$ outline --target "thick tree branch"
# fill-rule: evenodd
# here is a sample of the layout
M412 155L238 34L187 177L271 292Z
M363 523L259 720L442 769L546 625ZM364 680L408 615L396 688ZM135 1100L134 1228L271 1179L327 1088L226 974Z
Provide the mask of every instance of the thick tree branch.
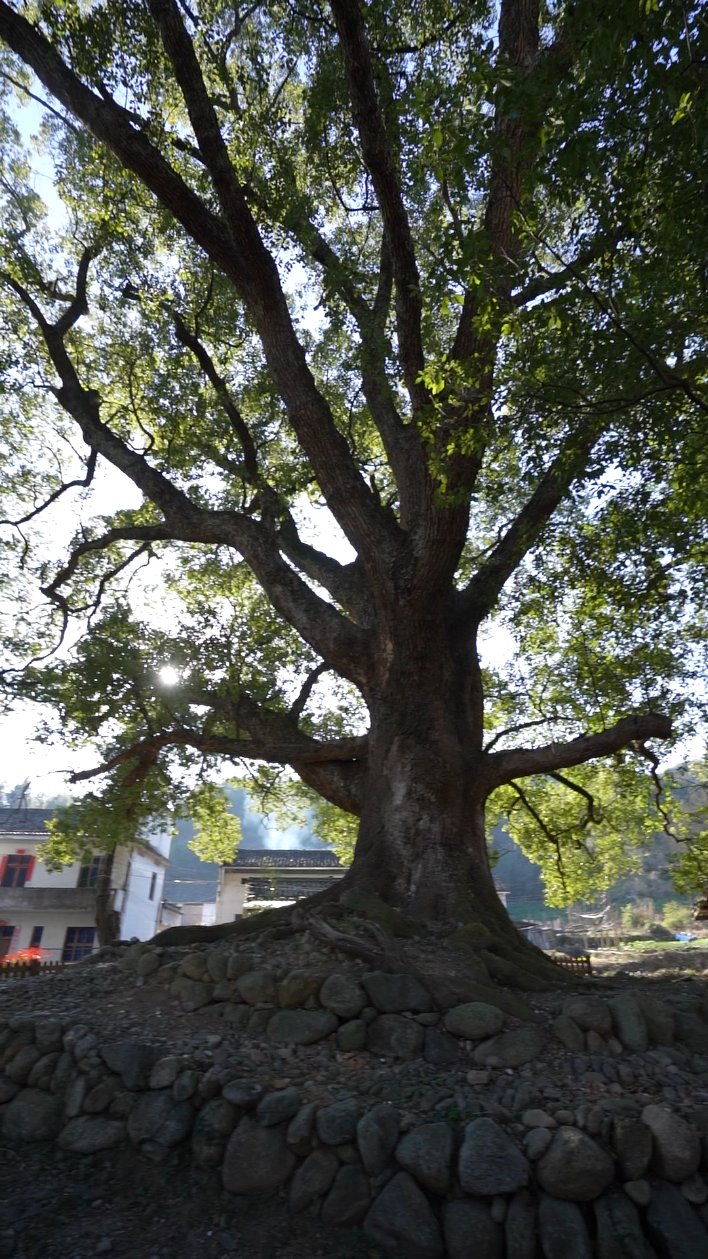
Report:
M479 624L493 608L504 585L539 538L550 518L564 499L570 487L585 471L593 449L608 421L593 414L580 429L568 438L539 482L535 490L494 549L457 599L457 612L469 622Z
M672 725L670 717L660 714L638 714L620 719L614 726L593 734L584 734L569 742L548 744L534 749L522 748L488 754L485 758L485 774L491 790L516 778L548 773L569 768L614 753L631 744L651 738L668 739L671 734Z
M193 354L213 388L237 436L242 448L246 477L253 485L258 483L258 466L256 448L247 425L239 409L234 402L225 380L218 372L214 363L206 348L196 335L191 332L178 312L171 311L177 338Z
M405 424L396 406L392 389L386 373L386 360L392 350L384 329L390 303L393 275L390 252L384 235L382 243L379 282L373 306L369 305L359 290L347 268L331 245L303 211L299 213L291 210L288 223L300 243L323 268L328 284L344 303L355 321L361 338L361 364L363 393L383 443L399 490L401 502L401 525L407 529L425 501L429 478L424 451L414 426Z
M195 51L174 0L149 0L149 5L187 107L192 127L217 193L241 262L236 286L246 302L260 336L268 364L284 400L291 423L310 460L326 500L354 547L371 555L371 548L388 552L395 543L396 530L381 509L355 465L343 435L338 431L329 407L316 386L294 328L274 260L262 240L233 167L213 105L210 100Z
M419 275L410 225L404 202L393 152L378 98L372 57L359 0L330 0L343 55L354 120L361 141L363 159L373 181L382 218L396 286L396 309L399 350L407 390L415 410L424 407L428 401L427 391L419 379L425 365L421 327L422 307Z
M614 250L625 234L618 232L609 237L601 237L573 260L554 271L549 271L528 282L523 288L512 293L511 300L513 306L522 308L545 294L557 291L578 280L580 273L593 263L604 257L610 250Z
M233 284L249 308L264 346L266 357L296 434L310 459L325 499L355 548L382 560L396 543L397 533L393 522L382 509L358 472L343 436L338 432L328 405L317 388L292 325L274 261L263 244L233 175L223 171L223 158L214 151L220 173L233 193L228 201L230 218L228 226L213 214L136 125L131 114L109 97L96 95L65 63L54 46L26 19L0 0L0 37L33 70L46 88L132 171L184 227ZM183 69L196 121L218 127L201 78L194 51L175 8L163 0L162 10L176 60ZM216 142L210 130L209 136L196 136L205 159Z
M95 391L83 389L56 325L51 325L29 293L17 281L9 280L12 286L31 311L42 333L51 360L62 382L55 395L63 408L77 421L87 443L127 476L163 513L169 538L176 541L214 543L233 547L241 553L277 610L321 656L355 682L361 682L368 658L368 644L363 632L307 586L282 558L275 535L260 522L247 515L231 511L212 511L201 508L143 457L126 445L100 418L100 397Z
M282 764L289 764L296 760L304 765L359 759L366 754L368 740L366 736L323 743L307 740L307 747L298 742L279 744L264 744L258 740L238 739L205 734L190 730L177 730L153 735L116 754L100 765L87 770L77 772L71 776L71 783L77 783L104 774L131 760L141 760L145 756L170 746L191 747L205 755L215 754L232 759L250 759Z
M371 601L365 581L361 563L358 559L348 564L343 564L302 540L299 535L295 523L289 514L285 514L275 535L280 549L285 556L312 580L328 591L353 620L363 627L371 622Z

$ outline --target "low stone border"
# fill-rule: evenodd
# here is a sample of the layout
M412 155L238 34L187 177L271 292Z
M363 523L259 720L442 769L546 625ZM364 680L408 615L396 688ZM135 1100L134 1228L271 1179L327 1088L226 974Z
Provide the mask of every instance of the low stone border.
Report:
M316 1213L327 1225L358 1225L384 1252L419 1259L532 1259L539 1247L549 1258L647 1259L646 1240L668 1259L704 1259L708 1253L708 1136L668 1107L608 1095L572 1110L526 1109L516 1116L481 1114L464 1123L417 1117L381 1101L369 1107L347 1095L326 1106L304 1101L296 1087L266 1089L226 1061L201 1073L152 1044L128 1041L105 1043L88 1027L17 1014L0 1028L0 1123L5 1141L56 1142L60 1149L86 1155L132 1145L141 1156L159 1165L180 1151L218 1176L229 1194L248 1195L287 1191L292 1212ZM211 986L210 1002L221 984L233 985L219 1004L276 1044L311 1043L358 1025L371 1052L406 1059L434 1034L471 1052L470 1084L483 1083L489 1070L532 1060L545 1041L539 1026L504 1029L505 1013L488 1002L466 1002L435 1012L431 994L411 975L290 972L280 980L271 972L248 969L247 959L213 950L187 956L167 969L176 996L195 991L183 983ZM670 1045L677 1035L696 1050L706 1048L708 1027L702 1017L629 992L606 1001L590 993L571 994L551 1026L554 1036L572 1053L644 1052L650 1043ZM159 955L142 947L123 959L139 972L142 957L157 957L151 974L164 983Z

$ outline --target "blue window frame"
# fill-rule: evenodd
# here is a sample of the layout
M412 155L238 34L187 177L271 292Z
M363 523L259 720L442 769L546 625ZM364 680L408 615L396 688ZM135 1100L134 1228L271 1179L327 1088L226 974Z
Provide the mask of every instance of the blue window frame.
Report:
M95 932L95 927L67 927L64 945L62 953L62 961L71 962L79 960L93 951Z

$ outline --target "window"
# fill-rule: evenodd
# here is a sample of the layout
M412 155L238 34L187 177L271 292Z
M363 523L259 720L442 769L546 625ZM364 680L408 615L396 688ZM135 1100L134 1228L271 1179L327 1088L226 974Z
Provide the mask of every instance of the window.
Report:
M103 856L94 856L88 863L82 865L79 873L78 888L96 888L99 875L103 861Z
M40 948L43 934L43 925L33 927L29 948Z
M35 859L30 855L9 854L5 860L2 872L1 886L5 888L24 887L29 878Z
M156 888L156 880L157 878L156 873L152 872L149 894L149 899L153 901L154 897Z
M11 925L3 924L0 927L0 957L5 956L12 948L12 943L15 931L15 927Z
M62 953L62 961L67 962L76 961L90 954L93 950L95 931L95 927L67 927L64 945Z

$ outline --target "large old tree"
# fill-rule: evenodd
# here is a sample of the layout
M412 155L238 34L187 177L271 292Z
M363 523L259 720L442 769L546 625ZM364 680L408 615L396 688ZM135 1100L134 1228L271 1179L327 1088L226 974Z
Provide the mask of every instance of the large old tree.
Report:
M426 921L482 919L509 948L522 948L494 890L485 838L485 802L502 788L529 814L562 873L563 843L537 799L545 780L583 811L565 860L596 860L601 815L586 765L621 776L657 758L648 742L683 730L704 636L696 583L705 551L704 455L706 290L705 27L696 4L442 0L257 0L249 6L170 0L0 4L4 90L44 103L43 168L55 178L46 216L11 122L3 132L3 355L8 537L16 618L6 639L25 667L7 674L9 688L55 706L67 737L92 739L103 749L104 801L135 818L169 798L193 767L237 761L287 767L322 800L361 819L349 882ZM73 497L102 511L95 472L108 463L135 486L118 513L84 518L71 540L41 523ZM479 649L494 622L512 631L517 654L481 667ZM46 617L31 602L38 583L48 598Z

